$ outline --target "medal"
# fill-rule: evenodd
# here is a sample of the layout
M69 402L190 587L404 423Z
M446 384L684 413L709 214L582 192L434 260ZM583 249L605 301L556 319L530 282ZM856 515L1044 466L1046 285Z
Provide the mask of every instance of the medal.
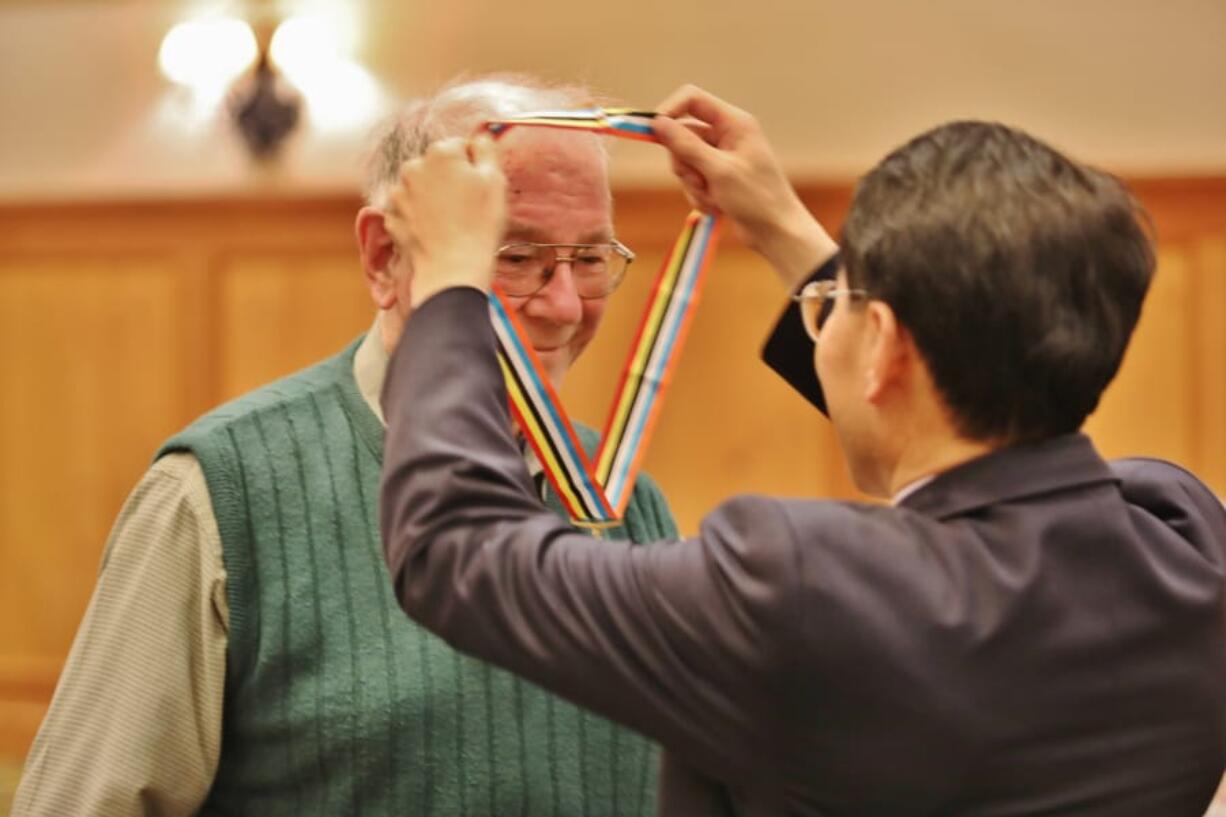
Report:
M575 525L597 528L616 526L625 510L667 386L684 342L718 236L718 218L693 211L659 272L625 364L596 456L589 461L566 413L506 297L495 284L489 296L491 317L498 341L498 356L507 386L511 412ZM622 109L539 112L486 123L485 128L497 138L515 126L579 129L642 141L657 142L649 122L656 114Z

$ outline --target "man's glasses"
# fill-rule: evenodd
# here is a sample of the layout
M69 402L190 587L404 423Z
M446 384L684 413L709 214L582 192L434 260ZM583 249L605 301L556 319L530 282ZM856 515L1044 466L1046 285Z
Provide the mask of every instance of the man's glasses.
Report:
M862 289L839 288L837 280L831 279L810 282L798 293L792 296L792 300L796 301L801 314L803 325L810 338L816 343L819 338L820 331L833 309L835 298L842 296L854 298L868 298L868 292Z
M546 286L553 276L558 265L564 263L569 264L572 279L578 296L583 299L597 299L607 296L618 287L635 255L629 248L615 240L608 243L590 244L548 244L529 242L518 242L505 245L497 251L495 279L507 296L526 297L534 295Z

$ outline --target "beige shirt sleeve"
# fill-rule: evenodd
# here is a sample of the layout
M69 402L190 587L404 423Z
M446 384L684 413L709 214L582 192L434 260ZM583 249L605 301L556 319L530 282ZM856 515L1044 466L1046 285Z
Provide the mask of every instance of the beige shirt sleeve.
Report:
M228 620L220 537L202 471L191 454L172 454L154 463L127 501L108 540L95 591L72 647L46 717L33 744L13 805L13 817L77 815L83 817L195 814L209 791L219 759Z

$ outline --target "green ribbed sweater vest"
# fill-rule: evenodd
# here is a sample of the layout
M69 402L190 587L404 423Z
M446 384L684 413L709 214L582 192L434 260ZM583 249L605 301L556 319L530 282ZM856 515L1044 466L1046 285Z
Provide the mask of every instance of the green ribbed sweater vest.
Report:
M230 615L222 749L218 772L202 815L313 815L644 815L654 812L656 752L648 742L502 671L459 654L407 618L396 604L382 551L376 514L384 429L357 389L351 369L357 342L339 355L215 410L166 443L160 453L190 449L203 467L222 539ZM673 523L659 490L642 476L617 537L646 541L676 536ZM595 434L584 430L585 444L595 443Z

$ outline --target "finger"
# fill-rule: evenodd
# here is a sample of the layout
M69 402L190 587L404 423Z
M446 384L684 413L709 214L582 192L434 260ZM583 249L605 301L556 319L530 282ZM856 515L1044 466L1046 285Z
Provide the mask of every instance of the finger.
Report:
M684 168L676 172L686 189L700 195L705 195L707 192L707 187L706 180L699 174L687 168Z
M690 107L697 98L710 95L699 87L691 84L684 84L674 91L660 103L656 107L655 112L674 118L687 114Z
M710 144L717 147L717 137L718 135L713 126L692 117L686 116L674 120Z
M697 171L703 173L721 159L720 151L709 144L691 129L670 118L658 117L652 123L653 130L660 142L668 149L675 159Z
M698 172L673 157L672 170L679 180L688 201L693 208L706 212L711 212L715 206L709 194L707 180Z
M385 215L399 216L403 211L403 201L404 195L402 191L403 185L397 184L387 189L386 194L386 201L384 205L380 210Z
M401 181L406 187L410 186L412 178L418 174L423 163L423 157L418 156L407 160L402 163L399 169L399 176Z
M696 86L686 85L676 91L657 108L657 112L673 118L691 116L714 127L720 132L729 127L743 124L753 119L751 115L747 112Z
M460 137L450 137L433 142L426 151L426 156L435 159L451 160L467 157L467 147L466 140Z
M688 187L683 187L683 191L688 202L691 208L704 213L715 214L719 214L719 209L712 199Z
M391 188L388 194L390 206L385 212L385 216L390 216L398 218L404 218L407 213L411 212L410 192L407 184L403 183Z
M500 156L494 139L488 135L480 135L470 140L468 148L470 160L478 177L484 181L490 193L500 198L505 196L506 179L501 166Z
M494 139L487 133L482 133L470 140L468 144L468 153L470 160L474 166L482 170L499 167L499 157Z
M699 210L705 213L716 213L720 210L714 200L709 196L702 192L688 187L682 188L692 208Z
M706 178L694 168L685 163L674 155L671 158L671 168L673 172L682 182L685 186L694 188L700 192L705 192L708 186Z

